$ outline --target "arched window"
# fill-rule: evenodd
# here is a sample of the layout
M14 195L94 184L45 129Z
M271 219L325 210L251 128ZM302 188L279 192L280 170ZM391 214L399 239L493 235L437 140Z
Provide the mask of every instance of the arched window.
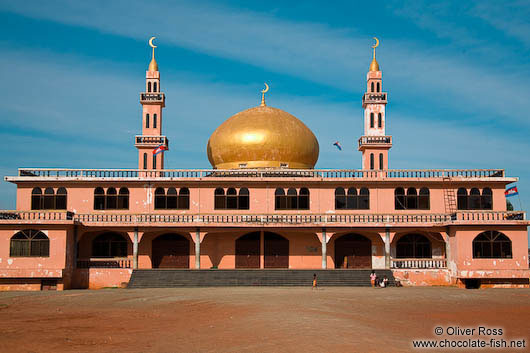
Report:
M378 113L378 128L382 128L382 114L380 113Z
M459 188L457 191L457 206L458 210L467 210L468 208L468 197L467 190L464 188Z
M370 204L369 190L369 189L364 187L360 189L359 195L359 199L358 206L359 204L359 209L364 209L368 210L370 208L369 205Z
M381 88L380 86L380 82L377 82L377 92L380 92Z
M146 114L145 123L146 126L144 127L149 128L150 126L150 118L149 114Z
M153 128L155 128L156 130L157 126L157 114L153 114Z
M473 258L512 258L512 244L510 239L504 234L497 231L486 231L479 234L473 241Z
M42 231L29 229L20 231L11 237L10 244L10 257L49 257L49 239Z
M189 209L190 199L190 192L188 188L184 187L180 189L180 190L178 198L178 209ZM170 196L169 192L174 188L170 188L168 191L168 207L170 204Z
M492 191L490 188L486 187L487 188L484 188L482 192L481 203L481 209L491 210L492 208Z
M55 208L59 210L65 210L67 207L67 192L66 188L62 187L61 187L57 189L55 204Z
M105 258L116 257L127 257L127 241L122 235L117 233L110 232L99 235L95 238L92 243L92 257L101 257Z
M169 187L167 191L167 195L165 195L165 208L170 209L175 209L179 208L178 205L179 200L178 199L178 194L176 188L172 187ZM189 195L188 197L188 204L189 202Z
M349 187L347 191L346 204L346 209L357 209L358 207L358 200L357 189L353 187Z
M373 170L375 169L374 155L372 152L370 155L370 169Z
M384 157L382 153L380 153L379 156L379 169L382 170L384 169Z
M148 82L148 92L151 92L151 82Z
M156 170L157 166L157 156L155 155L153 155L153 169Z
M412 188L408 188L407 193L406 204L406 208L409 209L417 209L418 207L418 198L417 191L415 188L411 187Z
M287 209L297 209L298 207L298 199L297 190L294 188L289 188L287 192Z
M226 193L226 208L229 209L237 209L237 200L238 202L237 192L235 188L228 188L227 192Z
M214 208L217 209L225 209L226 207L226 200L225 193L223 188L216 188L214 194Z
M394 193L395 195L395 209L398 210L402 210L406 209L405 192L403 188L401 187L397 187L399 188L396 188Z
M374 128L375 126L374 117L374 113L372 113L374 112L370 113L370 128Z
M155 209L165 209L167 208L166 201L166 197L164 188L158 187L155 191Z
M96 187L94 191L94 210L104 210L105 208L105 194L104 189L100 187Z
M372 82L371 85L371 92L374 92L374 82Z
M480 209L481 197L479 189L475 188L472 188L470 192L468 204L469 208L473 210Z
M428 188L424 187L420 189L418 200L418 209L425 210L431 209L430 208L430 192Z
M123 187L119 189L118 202L117 208L120 209L129 209L129 192L128 188L124 187Z
M339 187L335 189L335 209L346 209L346 196L345 189L341 187Z
M44 192L44 196L43 209L54 209L55 207L54 203L55 199L55 193L53 188L49 187L47 187Z
M275 191L275 209L278 210L282 210L287 208L287 200L284 189L280 188L277 188Z
M157 82L154 82L153 85L153 92L158 92Z
M144 153L143 158L143 168L144 170L147 169L147 162L148 156L147 158L147 153Z
M117 192L115 188L113 187L107 189L106 198L106 209L117 209Z
M306 188L301 188L299 192L298 207L298 209L305 210L309 210L310 206L310 193L308 189Z
M31 209L34 210L39 210L43 208L43 197L41 188L37 187L36 187L32 189L31 205Z
M418 234L408 234L403 236L397 241L396 246L396 258L432 258L432 252L431 243L428 238L422 235Z
M246 188L242 188L239 190L238 203L238 209L247 210L249 209L249 190Z

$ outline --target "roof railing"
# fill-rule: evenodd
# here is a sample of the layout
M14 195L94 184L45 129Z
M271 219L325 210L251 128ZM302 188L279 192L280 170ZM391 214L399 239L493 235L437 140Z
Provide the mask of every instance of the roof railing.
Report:
M237 177L256 178L293 177L327 179L341 179L348 178L371 179L429 178L482 178L505 177L505 169L404 169L382 170L326 169L232 169L228 170L212 169L175 169L153 170L125 169L77 169L55 168L19 168L17 177L40 178L119 178L166 179L183 178L216 178Z

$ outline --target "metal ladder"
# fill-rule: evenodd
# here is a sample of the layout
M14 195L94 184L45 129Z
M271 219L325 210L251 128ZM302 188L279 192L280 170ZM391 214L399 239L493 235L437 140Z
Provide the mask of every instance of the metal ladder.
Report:
M445 188L444 191L444 199L445 209L446 213L455 213L457 210L457 205L456 201L455 190L452 188ZM444 182L448 182L450 179L448 178L444 178Z

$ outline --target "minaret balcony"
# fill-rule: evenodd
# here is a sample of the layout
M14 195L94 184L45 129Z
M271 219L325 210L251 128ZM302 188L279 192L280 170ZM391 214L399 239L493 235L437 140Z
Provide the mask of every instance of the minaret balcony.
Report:
M392 136L363 136L358 140L359 148L359 149L370 146L377 147L381 146L382 147L391 147L392 145Z
M369 92L364 94L362 98L362 102L363 108L368 104L387 104L387 93L385 92Z
M166 136L152 136L140 135L136 135L135 138L135 145L136 147L147 146L155 146L164 145L168 147L169 142Z
M143 104L160 104L165 105L165 94L163 93L141 93L140 96L140 103Z

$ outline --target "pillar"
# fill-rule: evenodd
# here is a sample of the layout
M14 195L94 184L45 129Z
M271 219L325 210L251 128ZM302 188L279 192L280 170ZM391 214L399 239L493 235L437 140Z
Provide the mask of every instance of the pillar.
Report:
M133 248L133 269L138 269L138 227L135 227L134 229Z
M327 269L327 238L325 229L323 229L322 232L322 242L321 240L322 248L322 269Z
M200 229L197 229L195 236L195 269L200 269L200 252L201 238Z
M262 229L260 232L260 269L264 269L264 232Z
M388 228L385 231L385 255L385 267L386 269L390 269L391 265L390 248L390 232Z
M78 232L77 225L74 225L73 232L73 264L72 266L74 269L77 268L78 253L77 248L78 250L77 241L78 235L77 237Z

